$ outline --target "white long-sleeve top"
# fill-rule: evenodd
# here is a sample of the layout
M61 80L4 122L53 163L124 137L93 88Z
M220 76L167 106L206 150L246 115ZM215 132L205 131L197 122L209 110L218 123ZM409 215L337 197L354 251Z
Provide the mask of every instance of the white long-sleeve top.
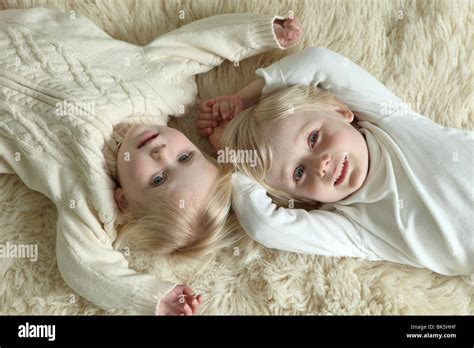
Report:
M105 309L113 308L154 315L161 299L177 284L164 281L151 274L141 274L129 268L125 256L113 248L112 243L115 238L118 209L114 200L115 183L112 178L113 166L116 160L116 139L114 126L130 120L165 125L169 115L182 116L181 109L193 101L196 91L194 75L208 71L226 60L241 60L269 49L280 47L274 33L272 24L276 16L249 14L218 15L194 22L157 38L143 47L113 39L85 17L77 15L72 17L65 13L45 8L0 11L0 173L16 173L30 189L43 193L56 204L58 213L56 250L59 269L64 280L77 292L88 300ZM69 111L70 106L82 109ZM109 160L103 152L111 154Z
M370 163L367 177L362 187L343 201L325 204L318 210L306 211L301 209L279 208L273 203L262 186L240 173L233 174L233 207L244 229L254 239L267 247L296 252L332 256L348 256L374 260L384 260L427 268L444 275L474 275L474 230L472 220L474 192L474 133L441 126L412 110L369 73L343 56L324 48L309 48L300 53L288 56L266 68L257 70L256 74L265 79L264 95L277 88L299 84L318 86L331 92L347 104L354 114L368 145Z

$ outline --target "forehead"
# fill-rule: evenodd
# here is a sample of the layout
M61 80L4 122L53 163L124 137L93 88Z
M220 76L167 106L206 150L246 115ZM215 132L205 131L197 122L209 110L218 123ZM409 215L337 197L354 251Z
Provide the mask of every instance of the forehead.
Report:
M304 139L303 135L307 133L309 134L319 123L325 119L325 116L321 116L317 111L309 109L296 109L293 114L283 119L278 120L268 125L265 129L265 137L268 141L272 149L272 153L278 157L289 154L294 150L295 146L301 145L301 143Z
M318 122L323 120L327 118L327 116L322 114L316 110L307 107L303 107L294 110L294 113L285 118L278 120L268 124L267 130L273 133L275 132L289 134L296 134L301 128L305 124L313 122Z

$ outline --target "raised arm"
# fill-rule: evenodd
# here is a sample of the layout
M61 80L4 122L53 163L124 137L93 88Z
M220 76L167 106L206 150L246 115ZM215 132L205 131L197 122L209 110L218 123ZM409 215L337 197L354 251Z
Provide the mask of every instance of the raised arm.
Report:
M273 48L285 49L278 41L274 31L274 22L285 17L270 15L262 15L250 13L242 13L238 14L228 14L216 15L193 22L159 37L143 48L147 63L152 65L157 62L166 65L166 60L173 64L180 64L192 62L200 63L194 69L193 74L203 73L220 64L226 59L235 63Z
M143 47L113 38L105 32L92 21L75 10L63 11L56 9L36 7L28 9L11 9L0 11L0 22L25 26L25 30L41 36L45 36L56 41L68 49L72 48L77 56L87 59L88 64L99 65L103 68L125 77L130 75L143 65Z
M351 110L368 116L368 120L374 122L393 114L398 110L408 108L403 102L367 71L345 57L328 49L317 47L310 47L299 53L287 56L281 60L265 68L257 69L256 74L265 79L265 86L262 92L263 97L275 89L299 84L317 86L333 93L348 105Z
M233 95L216 97L203 102L200 106L201 110L197 125L201 136L208 137L216 149L220 137L228 123L238 112L256 103L260 97L266 95L274 90L299 84L317 86L331 92L348 105L351 110L357 113L358 118L376 123L384 118L392 115L400 110L405 111L410 110L409 106L403 102L374 77L362 68L345 57L325 48L311 47L301 52L286 57L265 68L256 69L257 78ZM228 102L237 105L228 112L227 108Z
M79 216L75 214L58 213L56 249L58 266L63 278L72 289L91 302L105 309L121 309L149 315L157 314L158 306L161 299L174 288L177 284L162 281L150 274L141 274L128 268L128 262L122 253L113 249L110 240L106 238L99 240L97 233L105 233L96 218L88 211L88 216Z
M182 71L184 65L189 65L182 74L191 75L203 73L219 65L226 59L237 63L242 60L273 48L284 48L296 42L298 38L287 38L283 41L277 38L278 31L282 31L281 24L283 17L272 15L262 15L250 13L216 15L196 21L158 37L144 47L115 39L106 33L93 22L86 17L73 10L66 12L44 8L16 9L0 11L0 22L25 26L29 31L50 37L65 46L73 49L104 69L108 69L128 80L145 79L153 85L161 86L160 81L168 68L169 73L182 77L176 71Z
M249 236L266 247L293 252L332 256L345 256L367 258L366 254L360 249L361 241L360 230L349 219L338 213L321 210L307 211L302 209L278 208L266 194L265 190L262 186L240 173L235 173L232 180L233 188L233 208L242 226Z

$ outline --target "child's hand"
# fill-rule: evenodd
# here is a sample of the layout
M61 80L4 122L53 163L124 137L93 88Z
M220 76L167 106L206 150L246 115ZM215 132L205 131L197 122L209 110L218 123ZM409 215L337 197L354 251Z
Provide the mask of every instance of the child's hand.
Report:
M158 310L158 315L180 315L182 316L195 315L198 313L198 309L202 303L203 300L201 294L196 297L194 291L190 288L184 285L178 285L165 297L161 301Z
M230 122L225 120L220 122L219 126L213 129L213 131L211 135L209 135L208 139L211 144L216 152L220 149L220 141L224 133L225 129Z
M284 20L280 20L276 19L273 24L274 28L275 34L281 46L286 48L297 42L301 37L303 33L303 28L298 18L294 17Z
M244 103L241 97L237 95L231 95L227 96L222 96L207 100L199 104L200 111L197 122L197 126L199 134L204 137L209 137L212 135L215 128L220 127L223 121L230 121L236 115L244 109Z

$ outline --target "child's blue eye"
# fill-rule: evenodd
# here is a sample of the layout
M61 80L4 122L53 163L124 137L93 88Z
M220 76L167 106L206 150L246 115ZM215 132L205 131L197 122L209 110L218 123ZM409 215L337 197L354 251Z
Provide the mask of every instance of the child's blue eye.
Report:
M308 143L311 148L312 148L317 141L318 137L318 130L314 130L309 136L308 139Z
M304 173L304 167L300 166L295 169L294 175L294 179L295 181L299 181L303 175Z
M187 152L182 154L178 157L178 161L181 162L185 162L189 160L192 156L192 152Z
M161 172L160 174L154 177L152 185L154 186L158 186L162 184L166 179L166 175L165 172Z

